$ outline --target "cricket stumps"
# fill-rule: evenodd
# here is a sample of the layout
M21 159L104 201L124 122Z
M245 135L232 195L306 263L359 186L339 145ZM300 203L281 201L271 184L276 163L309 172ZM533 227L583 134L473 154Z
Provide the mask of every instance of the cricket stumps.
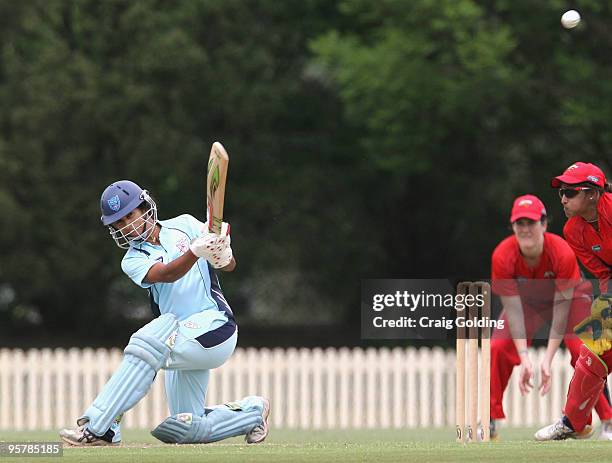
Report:
M472 323L470 327L466 328L464 323L457 323L456 358L456 442L464 443L490 440L490 338L491 332L489 327L478 328L476 323ZM457 285L457 301L463 300L462 307L460 311L458 303L455 309L457 318L490 320L491 312L491 293L490 284L483 282L462 282ZM480 340L480 356L479 353L479 338Z

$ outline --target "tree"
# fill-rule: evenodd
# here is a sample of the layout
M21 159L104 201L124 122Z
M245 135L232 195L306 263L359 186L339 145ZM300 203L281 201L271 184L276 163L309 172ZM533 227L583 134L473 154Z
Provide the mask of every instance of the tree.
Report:
M558 26L560 2L454 1L419 0L411 2L345 0L339 6L351 28L331 31L311 43L330 85L341 95L345 121L359 133L360 159L369 163L370 178L362 183L377 194L368 196L369 233L378 233L383 247L378 260L380 267L378 275L486 278L489 274L489 256L496 243L507 234L508 212L513 198L528 191L539 193L556 213L556 200L548 181L581 154L602 161L596 150L567 150L567 146L584 147L595 144L608 136L594 121L606 121L610 86L593 77L596 69L609 71L609 54L598 52L594 36L586 44L580 31L567 31ZM593 27L605 20L608 8L596 5L599 15ZM579 73L573 65L576 51L571 48L580 41Z
M37 1L3 4L5 17L13 19L2 24L2 72L0 76L0 101L7 110L0 115L0 162L3 168L0 202L5 208L0 243L5 251L0 279L6 294L0 310L5 328L14 327L24 318L41 323L55 334L87 331L99 337L145 301L136 287L127 285L118 267L120 255L99 225L97 200L103 188L117 178L131 178L150 189L159 201L162 218L187 211L204 219L204 172L209 146L216 139L224 141L232 156L227 213L234 226L235 245L241 258L241 280L258 287L261 274L272 261L279 270L300 274L299 245L300 229L293 230L304 210L311 207L309 194L317 180L303 181L301 168L310 169L317 151L329 154L334 100L305 74L308 37L321 32L327 23L319 17L334 7L323 1L298 2L144 1L140 2L75 0L60 2Z

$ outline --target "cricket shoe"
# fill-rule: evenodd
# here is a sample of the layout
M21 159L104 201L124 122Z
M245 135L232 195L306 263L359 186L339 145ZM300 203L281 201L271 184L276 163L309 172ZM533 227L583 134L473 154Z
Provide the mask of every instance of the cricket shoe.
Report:
M120 440L112 441L115 436L113 431L109 429L104 436L96 436L87 429L86 424L84 424L74 429L62 429L59 434L63 441L73 446L89 447L98 446L116 446L121 444Z
M601 440L612 440L612 420L606 420L601 422L601 430L598 439Z
M495 420L491 419L489 426L489 441L495 441L499 440L498 431L497 429L499 425L499 420ZM480 442L484 441L485 437L485 428L479 420L478 425L477 440Z
M263 420L261 424L254 427L250 432L246 434L245 439L248 444L257 444L263 442L266 438L269 432L268 418L270 413L270 403L268 399L262 397L263 403L262 416Z
M593 429L591 425L586 425L583 431L577 432L575 431L564 422L564 418L561 418L560 420L537 431L534 436L536 441L549 441L554 440L577 439L589 439L593 434Z
M499 441L500 437L499 436L499 429L500 424L499 420L490 419L490 440L493 441Z

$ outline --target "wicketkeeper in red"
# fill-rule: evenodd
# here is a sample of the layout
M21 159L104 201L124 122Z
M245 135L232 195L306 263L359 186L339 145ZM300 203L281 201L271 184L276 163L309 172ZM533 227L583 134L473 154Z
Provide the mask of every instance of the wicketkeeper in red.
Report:
M504 322L503 329L497 328L493 333L491 343L491 439L498 438L499 421L505 418L502 402L504 393L515 366L520 366L519 387L523 396L532 390L534 371L528 349L537 331L550 322L550 329L545 356L540 366L540 392L543 396L550 390L552 377L551 367L554 356L562 341L571 353L571 362L573 366L579 355L582 342L572 331L573 326L588 316L591 303L591 291L589 283L582 280L575 254L565 240L557 235L547 232L547 216L545 207L540 199L532 195L524 195L515 199L510 218L513 234L502 241L495 249L492 256L492 280L493 290L501 299L503 311L500 317ZM600 390L594 407L602 421L612 420L612 409L606 396ZM606 438L612 438L612 429L601 434Z
M591 412L605 387L612 362L612 189L601 169L590 163L577 162L566 169L563 174L554 178L551 183L553 188L558 188L564 211L568 219L564 227L564 236L586 269L597 278L600 294L592 304L590 316L576 326L574 330L584 342L580 350L580 355L570 384L563 416L560 420L539 430L535 435L536 440L558 440L589 437L592 433L591 420ZM612 423L604 422L603 427L612 433Z

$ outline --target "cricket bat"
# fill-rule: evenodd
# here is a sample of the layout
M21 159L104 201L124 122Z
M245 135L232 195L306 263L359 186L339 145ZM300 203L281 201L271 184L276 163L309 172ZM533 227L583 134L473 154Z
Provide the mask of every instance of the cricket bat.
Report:
M223 145L219 142L214 142L211 148L208 164L206 189L209 231L212 233L221 234L223 217L224 199L229 157Z

